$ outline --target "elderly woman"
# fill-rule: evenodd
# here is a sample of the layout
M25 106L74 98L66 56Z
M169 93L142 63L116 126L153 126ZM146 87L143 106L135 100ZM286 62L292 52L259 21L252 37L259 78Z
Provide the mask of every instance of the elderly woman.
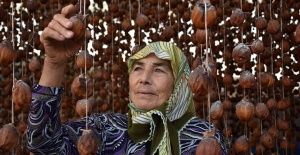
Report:
M171 43L163 42L156 42L150 44L128 59L128 63L129 73L130 101L129 105L130 109L128 114L92 114L87 120L89 129L95 132L100 141L97 154L113 154L117 155L124 154L151 154L168 155L195 154L197 146L203 137L203 133L209 129L209 123L196 117L191 92L187 82L190 71L187 61L181 50ZM81 119L77 121L61 124L59 113L61 106L61 95L63 91L61 87L64 75L64 69L67 61L67 57L74 55L79 49L82 41L74 42L71 39L74 34L70 30L73 24L65 17L74 10L74 6L70 5L62 9L62 13L55 15L53 19L45 29L41 36L41 40L45 47L47 56L44 61L44 67L39 83L33 86L33 90L32 103L30 109L29 120L27 134L28 148L35 154L79 154L77 148L77 140L82 134L81 129L85 129L86 119ZM217 131L215 136L220 143L224 154L226 154L226 149L224 145L222 135Z

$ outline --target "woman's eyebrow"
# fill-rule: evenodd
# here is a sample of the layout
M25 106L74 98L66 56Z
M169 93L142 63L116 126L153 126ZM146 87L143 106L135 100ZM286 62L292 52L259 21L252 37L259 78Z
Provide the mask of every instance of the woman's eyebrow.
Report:
M153 66L160 67L164 67L171 68L170 64L166 62L153 62L153 64L152 62ZM145 62L140 61L136 61L133 65L134 67L136 65L141 66L145 65Z

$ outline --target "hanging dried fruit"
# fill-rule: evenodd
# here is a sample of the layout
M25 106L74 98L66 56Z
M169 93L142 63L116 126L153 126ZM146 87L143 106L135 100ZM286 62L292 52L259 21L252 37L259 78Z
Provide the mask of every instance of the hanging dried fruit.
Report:
M42 64L40 63L41 62L35 59L34 59L30 61L28 65L28 67L31 72L35 73L42 70Z
M29 12L33 13L34 12L38 9L39 9L39 2L36 0L27 0L26 2L26 6Z
M275 125L272 125L268 130L269 134L271 135L273 139L278 138L279 134L279 131Z
M191 18L194 26L199 29L205 29L205 23L206 23L208 28L216 24L217 17L217 13L216 8L208 1L204 0L202 1L198 1L195 5L192 11ZM205 13L207 18L205 21ZM205 10L205 6L206 4L206 8Z
M253 89L255 87L256 81L255 77L250 71L246 70L242 72L239 79L239 84L242 88L247 89Z
M89 69L93 66L93 56L89 54L90 53L86 51L83 51L79 52L79 53L76 58L76 65L81 68L84 69L84 68Z
M14 103L22 107L30 104L31 102L31 89L28 84L27 84L21 80L15 80L14 83L12 90L12 99Z
M128 18L127 18L123 20L121 24L121 26L122 30L127 31L131 30L133 26L132 27L131 20Z
M243 135L241 136L235 140L233 147L236 153L247 153L245 152L249 151L249 147L250 147L247 139L245 135Z
M236 63L241 64L243 64L250 61L251 55L251 51L249 47L243 43L240 43L233 49L232 56Z
M85 155L96 154L100 144L99 137L91 130L83 130L82 132L83 132L82 134L79 138L77 142L77 148L79 152L81 155Z
M14 50L13 49L13 48L10 42L6 40L5 40L1 42L0 47L0 64L6 66L7 66L13 62L16 55L16 51Z
M87 15L82 15L80 12L79 14L75 14L77 15L71 17L70 19L73 24L72 30L74 33L74 35L72 39L75 41L77 41L84 38L86 30L85 17L86 19Z
M91 79L85 74L80 74L82 75L78 75L73 81L71 87L71 91L74 98L75 99L82 99L88 97L92 95L92 86L93 84Z
M222 154L222 151L221 146L217 139L216 139L214 135L215 135L215 131L205 131L204 134L203 138L198 145L196 149L196 155L201 155L205 154L214 155L218 155Z
M266 104L259 102L261 103L257 103L255 106L255 112L257 117L261 119L262 119L262 120L267 118L269 114L269 110L267 106L266 105Z
M213 82L212 78L208 77L204 67L201 65L200 65L194 69L191 73L188 80L188 83L190 87L192 92L196 94L201 96L205 96L210 92L212 91L213 87Z
M238 104L237 103L235 107L236 109L236 114L239 120L242 121L249 122L247 121L251 120L254 115L255 111L254 109L254 105L249 100L247 97L244 97Z
M259 73L258 77L258 81L261 86L270 87L274 86L275 82L275 79L271 73L267 72L261 72L263 73Z
M242 22L243 24L245 18L244 13L241 9L237 8L235 8L232 13L230 17L230 22L233 26L237 26L237 27L242 25Z
M259 54L263 52L264 50L264 46L262 41L258 39L257 39L253 41L250 47L252 52L256 54Z
M280 29L280 24L277 20L273 19L269 20L267 27L267 31L268 33L273 35L274 34L278 33Z
M274 147L275 143L274 139L269 132L264 132L261 136L260 140L265 147L269 149Z
M77 113L81 118L86 116L86 114L89 115L93 112L92 111L93 106L91 102L90 104L90 101L86 99L80 99L82 100L78 100L76 104L76 108L75 108Z
M19 137L19 133L17 129L14 125L10 124L7 124L3 126L0 130L0 148L7 150L12 150L16 147L19 142L19 138L16 137Z
M147 16L141 13L139 13L136 15L135 22L136 24L142 28L145 28L146 26L149 22L149 20Z
M300 23L299 23L296 28L295 33L295 41L299 43L300 41Z
M210 109L210 116L213 120L220 119L222 116L224 111L223 107L223 103L220 101L215 101L217 102L213 102Z
M281 118L277 118L276 122L277 120L277 126L278 130L283 131L285 131L290 127L287 121L280 117Z
M266 19L263 17L258 17L255 21L255 27L259 29L259 30L263 30L267 28L268 23Z

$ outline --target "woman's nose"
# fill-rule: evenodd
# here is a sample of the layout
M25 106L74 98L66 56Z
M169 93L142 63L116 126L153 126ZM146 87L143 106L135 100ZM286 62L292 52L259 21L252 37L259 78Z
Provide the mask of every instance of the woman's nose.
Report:
M140 76L140 81L139 82L143 84L150 84L151 74L150 70L144 70L142 74Z

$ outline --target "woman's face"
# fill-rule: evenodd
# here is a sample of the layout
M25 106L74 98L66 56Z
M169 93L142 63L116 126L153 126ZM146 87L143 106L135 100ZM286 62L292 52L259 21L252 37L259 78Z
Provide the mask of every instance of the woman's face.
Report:
M130 96L133 102L137 108L148 111L154 109L159 106L163 103L169 98L173 91L174 85L174 78L171 67L170 62L171 61L160 59L153 54L148 55L148 56L138 60L134 64L132 70L129 77Z

